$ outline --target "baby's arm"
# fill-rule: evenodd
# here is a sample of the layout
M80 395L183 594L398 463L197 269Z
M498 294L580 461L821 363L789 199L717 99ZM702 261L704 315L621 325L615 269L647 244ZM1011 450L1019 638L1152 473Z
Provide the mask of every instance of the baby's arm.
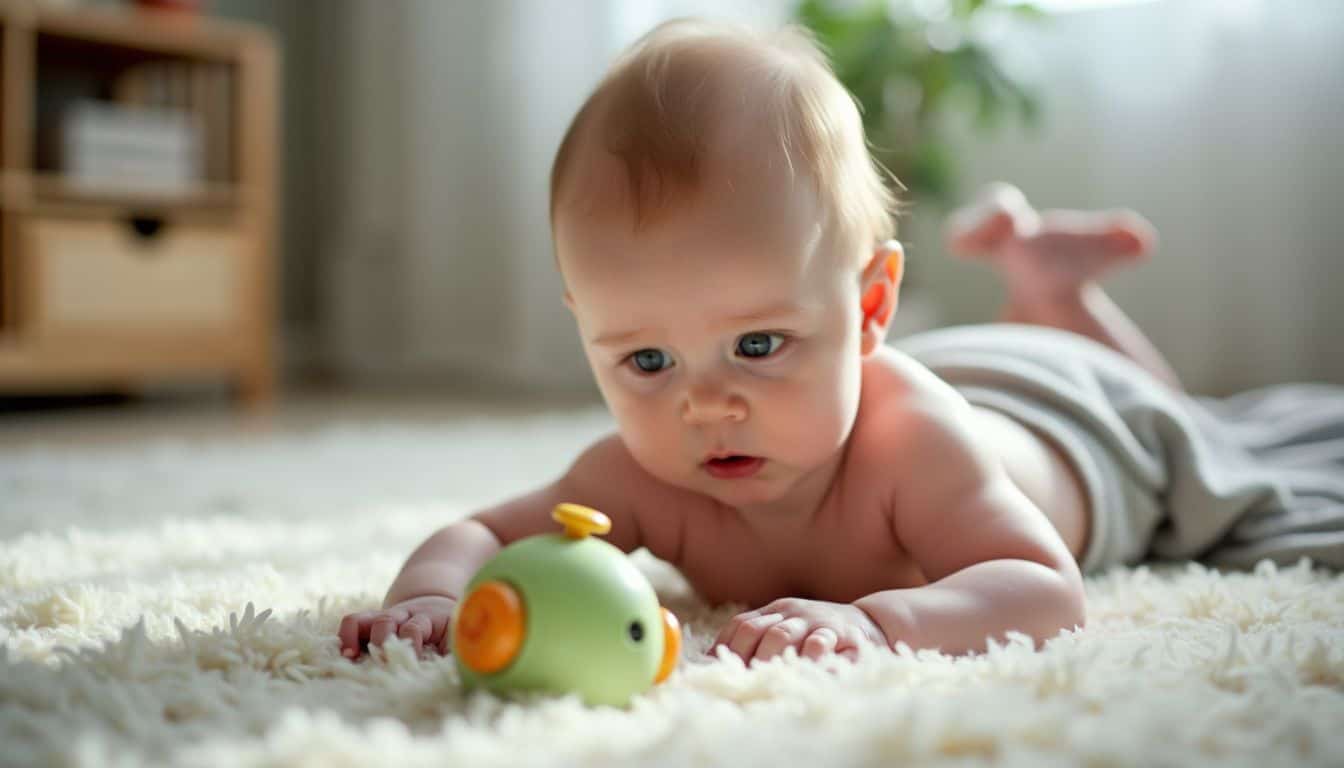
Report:
M389 637L399 636L411 641L417 651L426 644L446 653L448 645L448 625L457 602L474 573L505 545L526 536L558 530L550 515L556 504L568 501L595 507L613 519L609 541L627 553L644 544L635 502L651 496L640 492L648 480L615 434L589 447L560 479L533 492L502 503L438 530L412 553L387 592L382 609L345 615L338 630L343 656L356 657L364 643L380 647Z
M989 635L1002 639L1008 630L1023 632L1039 642L1085 622L1084 588L1077 564L1045 515L1013 483L997 456L978 442L964 410L916 406L903 411L881 426L898 445L894 455L911 458L904 466L893 506L893 528L898 540L919 565L930 583L919 588L890 590L869 595L854 603L876 621L892 644L902 640L913 648L938 648L952 654L984 649Z

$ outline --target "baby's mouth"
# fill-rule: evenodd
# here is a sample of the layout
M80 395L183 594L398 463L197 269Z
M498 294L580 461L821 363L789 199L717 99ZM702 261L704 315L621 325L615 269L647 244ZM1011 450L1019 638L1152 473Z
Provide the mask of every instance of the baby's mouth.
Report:
M714 457L706 460L703 465L709 474L717 478L732 479L750 476L760 469L764 462L764 458L751 456L734 454L720 457Z

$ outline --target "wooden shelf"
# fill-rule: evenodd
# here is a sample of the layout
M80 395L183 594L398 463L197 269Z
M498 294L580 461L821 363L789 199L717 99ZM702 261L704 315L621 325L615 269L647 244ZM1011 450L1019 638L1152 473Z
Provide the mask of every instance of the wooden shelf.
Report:
M0 337L0 380L8 384L7 390L48 392L54 390L66 391L99 387L122 387L153 379L181 376L220 376L246 361L246 350L224 339L217 339L205 344L190 339L174 342L147 343L137 339L109 340L92 348L87 343L22 340L11 335Z
M115 188L110 185L92 185L65 178L58 174L9 171L0 176L0 208L21 211L42 210L48 212L63 210L73 214L93 214L104 212L114 215L147 211L171 213L208 212L228 217L244 204L244 195L238 185L221 183L197 183L175 191L156 191L151 189Z
M251 404L269 399L274 375L273 249L276 187L278 57L269 34L258 27L191 13L120 8L51 8L34 0L0 1L0 393L130 387L185 376L227 376ZM117 177L126 164L128 178L200 178L181 186L91 184L66 172L89 159L98 159L86 172ZM134 146L137 154L91 155L90 128L105 132L115 125L113 147ZM164 157L181 158L195 147L193 165L165 165ZM165 124L162 110L177 110L166 128L142 129ZM156 147L142 139L172 130Z
M269 37L262 31L248 25L225 21L187 12L82 7L77 9L62 9L24 2L12 2L4 6L3 17L6 22L29 26L40 34L64 38L77 42L120 47L137 53L231 60L237 57L243 47L252 44L269 44Z
M173 210L205 207L223 209L229 209L238 206L242 195L236 185L215 183L196 183L178 192L126 189L113 189L105 185L94 186L73 181L54 174L35 174L31 180L31 200L39 205L47 204L79 206L88 205L107 207L134 208L148 207Z

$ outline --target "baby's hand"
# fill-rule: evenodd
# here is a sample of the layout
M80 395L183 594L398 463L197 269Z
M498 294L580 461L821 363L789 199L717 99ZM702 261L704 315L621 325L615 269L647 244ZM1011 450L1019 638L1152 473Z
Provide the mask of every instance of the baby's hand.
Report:
M417 654L425 647L432 647L444 654L448 653L450 635L448 629L457 601L445 596L430 595L410 599L384 609L349 614L342 619L338 632L343 657L356 658L364 646L381 646L389 637L396 636L411 641Z
M756 659L766 660L782 653L787 647L794 647L802 657L814 659L833 652L854 661L861 645L887 646L888 642L882 630L868 614L852 604L788 598L772 602L762 608L737 615L720 631L710 650L722 644L745 661Z

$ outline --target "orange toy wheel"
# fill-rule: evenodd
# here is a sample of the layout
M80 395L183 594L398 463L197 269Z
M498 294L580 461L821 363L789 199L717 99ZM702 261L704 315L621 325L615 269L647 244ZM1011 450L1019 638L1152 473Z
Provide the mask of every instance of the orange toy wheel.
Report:
M525 632L525 617L522 599L514 588L504 582L490 581L481 584L469 594L460 607L454 628L454 651L466 666L482 675L500 671L512 663L521 649Z
M673 613L665 608L660 608L663 623L664 635L664 643L663 656L654 683L658 684L667 679L675 668L680 657L681 637L679 622Z

